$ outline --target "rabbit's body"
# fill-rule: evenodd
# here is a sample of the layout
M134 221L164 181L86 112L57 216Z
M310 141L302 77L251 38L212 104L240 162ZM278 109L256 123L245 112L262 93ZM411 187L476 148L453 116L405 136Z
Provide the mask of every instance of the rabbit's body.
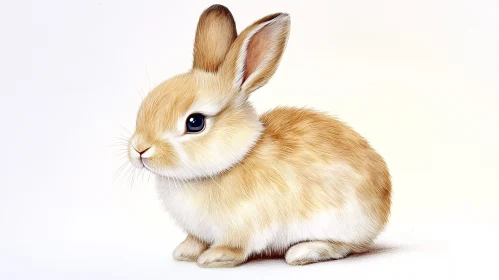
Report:
M229 267L241 264L254 254L267 252L284 253L287 263L295 265L341 258L352 252L364 250L384 227L389 214L391 183L385 162L363 138L346 125L324 114L305 109L281 108L269 112L259 117L247 99L249 94L265 84L276 70L285 47L289 33L290 19L288 14L273 14L258 20L238 35L231 13L223 6L213 5L200 16L195 41L193 70L169 79L152 90L144 100L138 113L135 133L130 140L128 149L131 162L138 168L145 168L157 176L159 194L167 209L178 223L189 235L174 251L175 260L196 261L201 267Z
M386 223L390 204L390 179L383 160L371 149L365 140L348 127L333 118L308 110L288 108L282 108L270 112L261 117L264 129L260 139L243 160L222 174L214 177L184 182L158 176L160 196L171 215L184 230L208 244L219 244L242 247L247 255L263 252L283 252L296 243L309 240L328 240L362 246L370 243Z

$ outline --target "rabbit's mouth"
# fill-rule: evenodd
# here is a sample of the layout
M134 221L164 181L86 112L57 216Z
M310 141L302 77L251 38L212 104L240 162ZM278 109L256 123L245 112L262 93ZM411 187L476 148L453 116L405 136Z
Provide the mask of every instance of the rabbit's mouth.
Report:
M153 173L155 173L153 169L151 169L153 168L147 165L147 160L149 159L145 158L141 158L140 161L142 163L142 167Z

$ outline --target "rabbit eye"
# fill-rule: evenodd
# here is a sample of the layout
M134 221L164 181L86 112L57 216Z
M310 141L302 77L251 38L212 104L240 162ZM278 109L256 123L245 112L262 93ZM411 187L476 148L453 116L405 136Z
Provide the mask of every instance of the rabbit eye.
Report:
M199 113L195 113L188 116L186 122L186 132L191 133L196 133L200 132L204 129L205 125L205 116Z

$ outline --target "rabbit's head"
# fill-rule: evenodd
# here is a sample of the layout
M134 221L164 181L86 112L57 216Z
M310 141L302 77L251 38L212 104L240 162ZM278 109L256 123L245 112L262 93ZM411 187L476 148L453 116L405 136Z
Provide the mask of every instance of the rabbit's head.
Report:
M247 28L238 37L233 17L228 9L220 5L214 5L203 12L198 23L194 46L194 61L192 70L167 80L152 90L144 100L139 110L136 123L136 130L130 140L128 152L131 161L137 168L145 168L158 175L185 180L213 176L240 162L256 143L262 133L263 127L254 109L247 101L249 94L266 83L276 70L285 47L289 32L290 20L288 14L273 14L259 20Z

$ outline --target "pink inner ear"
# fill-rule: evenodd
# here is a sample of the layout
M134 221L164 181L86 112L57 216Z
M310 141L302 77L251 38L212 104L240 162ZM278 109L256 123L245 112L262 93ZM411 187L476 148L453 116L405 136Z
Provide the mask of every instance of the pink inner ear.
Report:
M268 24L255 34L253 35L248 44L245 64L245 68L243 82L253 73L255 72L257 68L261 65L265 57L265 54L269 52L271 45L270 40L271 32L271 28Z

